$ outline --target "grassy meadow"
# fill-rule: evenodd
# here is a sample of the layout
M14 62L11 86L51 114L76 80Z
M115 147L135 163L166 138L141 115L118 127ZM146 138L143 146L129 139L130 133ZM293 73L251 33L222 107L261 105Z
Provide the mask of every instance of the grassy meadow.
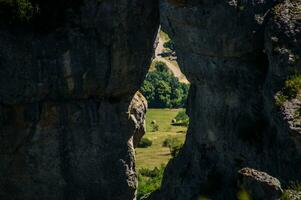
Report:
M142 168L147 168L151 169L155 167L159 168L162 164L166 165L171 157L170 151L168 147L163 147L162 145L164 140L168 138L176 138L184 143L187 127L179 126L172 126L171 123L172 119L174 119L178 112L183 109L148 109L146 116L146 126L147 132L144 138L149 138L152 142L152 146L145 148L136 148L136 167L138 170ZM151 122L155 120L158 127L158 131L152 133L153 129Z

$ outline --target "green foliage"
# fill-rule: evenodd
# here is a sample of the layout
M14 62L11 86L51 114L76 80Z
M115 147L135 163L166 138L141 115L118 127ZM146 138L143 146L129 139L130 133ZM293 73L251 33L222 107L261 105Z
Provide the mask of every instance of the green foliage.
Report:
M292 198L292 196L299 196L301 192L301 183L299 182L292 182L288 188L289 189L285 190L280 199L281 200L290 200L295 199L297 198Z
M180 126L184 126L188 127L189 123L189 117L184 110L180 111L179 111L176 117L173 119L172 124L173 125Z
M170 151L172 157L175 157L178 153L182 147L183 145L183 143L179 140L176 138L168 138L164 140L162 146L164 147L168 147Z
M285 87L283 93L286 96L290 99L293 98L295 98L301 89L301 77L300 75L297 75L293 76L285 82Z
M197 199L200 200L212 200L204 196L201 196Z
M34 8L31 1L27 0L0 0L0 21L3 22L11 23L14 21L21 21L19 22L27 21L31 18L33 14Z
M175 144L179 144L180 142L178 138L174 138L168 137L170 138L166 138L163 142L162 146L165 147L170 147L174 145Z
M141 148L146 148L152 145L152 141L150 139L146 138L142 138L140 142L138 143L138 147Z
M176 157L180 151L183 145L184 144L176 144L174 145L169 148L170 150L170 151L172 157Z
M285 103L285 101L289 100L288 99L285 95L284 96L282 92L278 92L275 96L275 101L277 106L280 107Z
M145 197L156 190L160 188L161 184L161 180L162 180L165 167L164 165L160 165L162 166L159 168L155 167L154 169L143 169L139 170L138 174L138 178L139 184L138 182L137 199L139 200L143 197Z
M158 62L155 62L155 68L158 72L162 72L167 73L168 71L168 69L165 63L160 61L156 61Z
M242 190L238 192L237 196L238 200L251 200L252 199L248 192L244 190Z
M278 106L282 106L285 101L292 99L297 97L301 90L301 75L295 75L285 81L284 88L275 95L276 105Z
M157 132L159 130L159 126L155 120L154 119L151 123L152 130L150 131L154 132Z
M174 42L171 40L168 41L163 44L164 49L165 48L169 48L168 49L172 50L176 49L174 47Z
M184 107L186 103L187 97L188 95L189 85L179 82L178 78L174 77L172 73L168 69L165 63L161 62L157 62L155 65L156 70L148 73L144 82L141 88L141 93L147 98L148 102L150 108L177 108Z
M175 118L176 121L181 121L189 119L188 115L187 115L185 110L180 110L182 111L179 111Z
M46 30L59 27L64 22L67 15L71 11L79 11L79 8L83 1L84 0L53 0L49 1L43 0L0 0L0 25L25 25L32 28L40 30Z

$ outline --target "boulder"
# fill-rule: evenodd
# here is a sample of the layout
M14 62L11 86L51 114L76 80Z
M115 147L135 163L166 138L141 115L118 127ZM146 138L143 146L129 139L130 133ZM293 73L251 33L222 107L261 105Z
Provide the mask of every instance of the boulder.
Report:
M248 168L244 168L240 170L239 171L238 186L243 190L247 191L250 196L251 196L253 200L278 200L281 196L283 192L280 181L276 178L275 178L264 172L258 171L254 169Z

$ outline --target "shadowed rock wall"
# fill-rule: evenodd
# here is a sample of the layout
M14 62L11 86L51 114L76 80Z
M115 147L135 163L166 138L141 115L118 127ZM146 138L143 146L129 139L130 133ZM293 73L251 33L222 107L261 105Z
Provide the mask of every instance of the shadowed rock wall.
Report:
M82 200L86 199L121 200L134 199L137 182L134 165L133 135L137 125L130 119L129 106L132 98L142 82L147 72L159 23L158 5L156 1L150 0L143 1L133 0L87 0L82 2L79 8L62 10L66 13L60 13L62 22L42 31L37 31L33 24L1 24L0 31L0 191L0 199L10 200L75 199ZM48 26L46 20L44 26Z
M300 131L298 123L293 123L298 117L291 117L292 112L301 106L295 102L288 102L278 108L275 104L275 95L284 85L285 80L295 73L300 71L300 34L301 26L298 20L301 12L298 1L284 1L281 5L272 0L251 1L209 0L161 0L160 7L162 29L168 32L175 43L179 64L181 68L191 83L188 111L191 121L185 144L178 156L170 162L165 173L162 188L151 195L149 199L158 200L181 200L198 199L201 195L214 199L235 199L237 191L236 178L237 171L243 167L250 167L263 170L280 179L284 184L291 180L301 180L301 172ZM280 52L274 52L277 46ZM272 40L277 40L276 45Z
M137 179L134 167L133 135L141 130L145 105L137 96L131 104L131 100L144 78L147 71L159 22L158 2L151 0L84 0L71 7L65 1L56 12L50 12L54 4L49 3L49 10L43 14L48 4L43 4L41 18L36 21L7 23L1 19L0 29L0 200L71 199L131 200L135 198ZM162 188L151 195L151 200L185 200L196 199L201 195L216 199L235 199L237 169L249 167L264 171L278 178L284 184L291 180L301 180L300 114L296 115L301 105L300 98L289 99L280 106L275 104L275 96L284 86L285 80L300 71L300 2L295 0L274 1L270 0L238 1L231 0L160 0L161 26L173 38L181 68L191 83L188 111L191 121L185 145L177 157L170 162L165 173ZM61 18L63 22L47 24ZM51 13L45 23L40 19L47 19L47 13Z

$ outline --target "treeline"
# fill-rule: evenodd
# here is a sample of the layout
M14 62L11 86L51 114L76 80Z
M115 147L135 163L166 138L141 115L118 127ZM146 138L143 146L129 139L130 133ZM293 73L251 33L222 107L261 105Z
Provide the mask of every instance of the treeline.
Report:
M189 84L185 84L180 82L168 69L165 63L161 62L156 62L154 71L148 73L144 82L141 88L141 93L145 96L148 101L149 108L181 108L185 106L187 99L189 87Z

